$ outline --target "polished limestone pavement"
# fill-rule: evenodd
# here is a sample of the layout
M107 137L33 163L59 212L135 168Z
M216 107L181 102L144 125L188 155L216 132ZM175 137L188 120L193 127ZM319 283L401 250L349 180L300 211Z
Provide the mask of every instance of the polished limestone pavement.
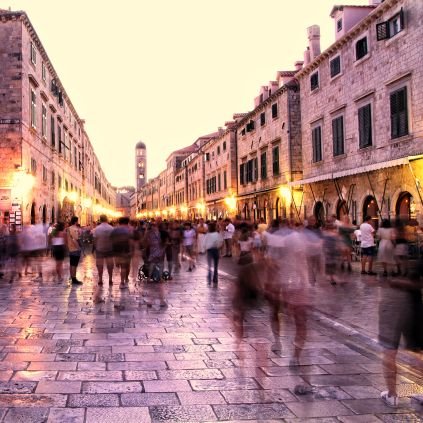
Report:
M0 420L6 422L210 422L214 421L311 422L423 422L422 407L410 400L409 395L423 391L421 373L411 359L419 360L419 356L405 356L398 376L399 408L393 409L380 402L379 395L385 388L379 350L371 343L377 335L374 318L378 286L384 281L361 278L356 272L343 278L349 285L333 287L321 280L313 287L317 308L311 315L304 353L299 366L290 366L295 328L290 318L284 315L280 336L281 350L271 351L274 341L269 324L269 311L264 303L249 313L246 323L246 336L239 345L235 340L231 317L232 284L237 272L236 259L223 258L218 288L207 287L204 257L200 257L196 269L188 274L184 266L166 285L167 307L160 307L158 284L141 284L131 275L128 289L119 290L117 270L114 276L114 284L97 287L93 256L86 255L77 275L85 282L80 287L54 281L51 261L44 257L44 281L33 281L30 274L11 284L0 279ZM358 301L359 294L368 299L369 305Z

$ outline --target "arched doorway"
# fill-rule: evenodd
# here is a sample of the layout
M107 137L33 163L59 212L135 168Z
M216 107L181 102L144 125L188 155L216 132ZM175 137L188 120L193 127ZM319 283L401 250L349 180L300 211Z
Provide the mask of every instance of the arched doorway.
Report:
M336 216L337 214L337 219L341 221L343 220L344 216L348 216L348 211L347 204L345 200L338 200L337 209Z
M35 224L36 222L35 207L35 203L32 203L31 207L30 218L30 222L31 224Z
M370 216L372 219L374 227L376 230L378 227L379 222L378 211L378 206L375 198L374 197L369 195L365 199L363 205L363 221L365 216Z
M319 226L323 226L325 222L325 212L323 203L320 201L319 201L315 203L314 209L314 213L313 213L316 219Z
M43 205L42 212L42 223L45 224L47 223L47 212L46 207L47 206Z
M399 197L396 204L396 217L401 219L403 220L407 220L411 218L411 205L413 201L413 199L412 195L408 192L402 192L399 196Z

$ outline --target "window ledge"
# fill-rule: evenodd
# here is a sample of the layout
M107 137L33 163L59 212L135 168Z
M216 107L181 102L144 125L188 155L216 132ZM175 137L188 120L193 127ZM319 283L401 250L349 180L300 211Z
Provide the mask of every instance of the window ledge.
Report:
M320 84L319 86L315 88L312 90L310 88L310 94L313 95L319 92L320 90Z
M366 55L359 59L354 61L353 66L357 66L363 63L369 59L370 59L371 55L371 54L369 51Z
M391 138L390 140L390 144L401 143L408 142L414 139L413 134L408 134L397 138Z
M341 70L341 72L332 77L330 77L330 83L334 82L335 81L339 78L343 76L344 73Z
M402 30L388 39L384 40L385 42L385 47L388 47L392 44L399 40L405 36L406 36L407 31L408 30L404 29Z
M333 156L334 161L335 160L341 160L346 158L347 156L347 154L345 153L342 154L336 155Z
M365 153L371 151L371 150L375 150L376 148L372 143L371 145L360 147L358 148L357 152L361 153Z

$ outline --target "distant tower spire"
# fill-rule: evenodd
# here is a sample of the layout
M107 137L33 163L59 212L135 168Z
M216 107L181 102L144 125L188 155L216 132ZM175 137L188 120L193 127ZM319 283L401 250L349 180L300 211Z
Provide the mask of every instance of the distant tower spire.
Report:
M136 144L135 151L136 155L135 160L136 172L136 186L138 191L145 185L147 177L147 155L146 146L141 140Z

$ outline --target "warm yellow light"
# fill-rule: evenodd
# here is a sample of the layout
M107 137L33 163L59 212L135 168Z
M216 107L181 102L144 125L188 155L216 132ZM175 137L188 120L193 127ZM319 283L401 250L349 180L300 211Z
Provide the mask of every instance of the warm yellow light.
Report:
M88 208L90 208L92 205L92 200L89 198L85 198L83 201L83 207Z
M71 191L73 192L70 192L68 196L71 201L75 203L75 201L76 203L79 197L77 192L75 191Z
M35 183L35 179L33 175L25 172L24 170L19 170L13 174L13 195L18 198L24 200L27 195L32 189Z
M160 210L159 210L155 212L155 216L158 216L156 217L160 216Z
M232 196L230 197L226 197L224 201L226 205L230 212L236 210L236 197Z
M205 207L204 203L198 202L196 205L197 210L202 211L204 211Z
M188 211L188 207L186 206L182 206L181 205L180 210L182 213L186 213Z
M60 189L59 194L59 198L60 202L63 202L65 198L66 198L68 194L66 190L62 189Z
M291 201L291 193L290 189L286 186L282 186L279 188L279 192L283 199L284 199L286 204L289 204Z
M99 204L95 204L97 205L94 205L93 209L94 213L99 214L101 214L103 210L103 207Z
M177 210L173 207L172 206L169 210L169 212L171 215L175 215L176 211Z

